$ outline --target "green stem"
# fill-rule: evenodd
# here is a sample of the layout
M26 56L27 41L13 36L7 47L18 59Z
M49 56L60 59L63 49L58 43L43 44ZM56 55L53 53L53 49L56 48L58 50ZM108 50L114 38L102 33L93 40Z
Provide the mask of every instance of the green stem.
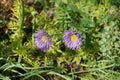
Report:
M34 33L35 29L36 21L35 22L36 17L37 16L33 15L34 19L33 20L32 32L32 42L34 42Z
M19 37L18 48L19 52L18 50L19 53L18 62L22 62L21 61L22 56L20 48L22 47L22 32L24 24L24 1L22 0L20 0L21 5L20 6L20 20L19 33Z
M22 0L20 0L21 4L20 9L20 23L19 34L22 35L22 31L24 24L24 1Z

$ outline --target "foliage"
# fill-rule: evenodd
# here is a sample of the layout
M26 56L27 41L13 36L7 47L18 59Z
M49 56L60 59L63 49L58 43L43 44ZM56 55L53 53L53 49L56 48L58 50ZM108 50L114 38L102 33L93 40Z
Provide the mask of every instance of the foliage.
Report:
M29 7L25 5L23 0L15 0L13 5L12 12L12 16L8 24L10 33L8 33L9 39L4 38L0 43L1 48L0 53L1 58L0 59L0 79L7 80L13 80L19 78L22 80L48 80L59 80L63 79L70 80L97 80L95 79L102 80L119 80L120 76L119 70L120 64L119 60L120 60L120 33L120 20L118 16L119 7L118 4L120 3L116 3L111 0L49 0L51 1L43 0L39 0L34 2L34 4L39 3L44 8L39 11L33 6L29 6ZM81 48L77 50L72 50L68 48L64 45L63 39L63 35L64 31L70 29L75 30L81 34L83 38L82 43L83 43ZM34 33L40 29L44 29L51 37L53 44L50 50L43 52L37 49L34 40ZM113 11L110 10L113 9Z

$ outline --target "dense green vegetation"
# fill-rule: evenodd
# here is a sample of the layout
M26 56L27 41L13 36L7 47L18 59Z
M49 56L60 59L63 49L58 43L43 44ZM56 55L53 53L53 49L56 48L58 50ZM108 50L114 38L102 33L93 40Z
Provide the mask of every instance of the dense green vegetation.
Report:
M119 80L120 78L120 0L33 0L29 1L25 0L12 0L14 1L4 6L1 3L0 8L0 79L3 80ZM69 48L65 45L63 37L66 30L74 30L81 34L82 38L82 44L79 49L73 50ZM50 49L44 52L38 49L35 42L35 33L39 30L44 30L50 36L52 43Z

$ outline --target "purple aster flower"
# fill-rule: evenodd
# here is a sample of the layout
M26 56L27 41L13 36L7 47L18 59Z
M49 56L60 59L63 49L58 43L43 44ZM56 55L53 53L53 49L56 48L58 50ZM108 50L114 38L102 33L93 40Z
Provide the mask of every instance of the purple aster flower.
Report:
M63 35L65 45L69 48L73 50L75 50L79 48L80 48L80 47L82 44L82 36L80 34L73 30L68 30L64 32L64 37Z
M38 48L39 49L44 52L45 52L50 49L50 46L51 48L52 42L50 37L44 30L40 30L36 32L34 36L35 36L35 41L36 45Z

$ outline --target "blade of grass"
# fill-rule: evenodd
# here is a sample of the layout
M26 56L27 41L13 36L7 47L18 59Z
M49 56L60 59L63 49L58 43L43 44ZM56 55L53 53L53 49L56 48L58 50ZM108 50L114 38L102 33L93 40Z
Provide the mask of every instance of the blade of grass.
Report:
M5 71L11 68L12 69L14 67L19 68L25 71L27 70L23 69L25 68L20 65L22 64L16 63L17 64L11 63L8 63L4 64L4 65L0 67L1 70Z
M36 76L42 79L39 80L43 79L41 80L45 80L45 78L44 78L40 75L36 73L31 73L33 74L30 74L26 76L22 79L20 80L25 80L30 78L31 77Z
M62 75L58 73L52 71L46 74L51 75L56 75L61 77L65 79L66 80L72 80L70 77Z
M86 73L87 72L91 72L98 71L102 69L110 68L116 65L113 64L111 65L110 65L103 67L99 68L95 68L83 71L75 72L74 73L74 74ZM73 72L71 73L68 74L71 75L73 74Z
M40 77L42 80L45 80L40 74L49 72L51 70L33 70L35 71L31 71L21 75L17 75L22 77L23 76L25 77L21 80L25 80L31 77L36 76Z
M8 77L4 76L0 74L0 80L12 80Z
M40 66L42 67L25 67L23 68L28 70L35 69L33 70L37 69L52 69L56 67L52 66L42 66L44 67Z

